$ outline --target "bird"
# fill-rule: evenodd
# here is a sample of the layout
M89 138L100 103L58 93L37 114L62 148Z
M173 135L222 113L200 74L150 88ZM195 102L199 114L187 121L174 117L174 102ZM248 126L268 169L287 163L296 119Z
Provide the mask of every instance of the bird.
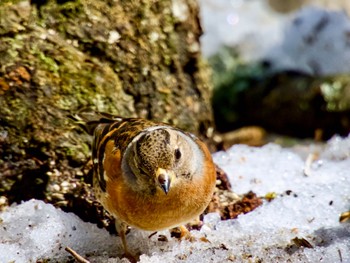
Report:
M134 256L129 252L126 240L126 233L128 226L149 231L157 231L179 227L181 231L185 230L184 224L199 217L207 207L212 197L216 181L216 170L210 153L206 145L196 136L165 123L139 118L125 118L102 112L95 112L91 114L75 114L70 116L93 137L92 147L93 179L93 187L96 198L102 205L115 219L115 225L122 242L125 257L130 258Z

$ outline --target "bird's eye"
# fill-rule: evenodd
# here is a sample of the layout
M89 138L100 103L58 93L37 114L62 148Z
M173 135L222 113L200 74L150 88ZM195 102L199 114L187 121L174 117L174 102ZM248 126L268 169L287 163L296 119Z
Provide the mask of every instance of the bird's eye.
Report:
M181 154L182 155L180 150L179 149L175 149L175 153L174 153L176 160L179 160L181 158Z

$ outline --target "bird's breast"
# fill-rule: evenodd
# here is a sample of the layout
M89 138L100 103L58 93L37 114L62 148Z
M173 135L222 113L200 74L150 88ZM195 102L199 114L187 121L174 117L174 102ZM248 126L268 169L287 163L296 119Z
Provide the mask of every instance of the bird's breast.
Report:
M134 192L129 188L118 185L111 189L106 190L108 194L105 199L104 206L108 211L121 220L130 225L144 230L148 230L152 231L166 229L184 224L195 218L202 213L207 206L211 198L213 190L213 184L200 183L191 181L186 183L179 184L171 188L167 195L159 188L154 195Z

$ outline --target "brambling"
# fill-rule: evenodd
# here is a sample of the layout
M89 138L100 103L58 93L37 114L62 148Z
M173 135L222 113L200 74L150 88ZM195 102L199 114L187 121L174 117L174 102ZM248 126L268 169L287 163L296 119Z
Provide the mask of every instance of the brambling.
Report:
M117 231L122 240L125 256L131 256L127 249L126 236L127 225L144 230L155 231L177 227L189 222L200 215L208 205L212 197L216 180L215 166L209 151L203 142L193 135L164 123L160 123L138 118L123 118L104 113L98 113L98 117L91 118L77 114L72 117L83 126L88 133L93 134L92 154L93 168L93 185L96 197L107 211L115 217Z

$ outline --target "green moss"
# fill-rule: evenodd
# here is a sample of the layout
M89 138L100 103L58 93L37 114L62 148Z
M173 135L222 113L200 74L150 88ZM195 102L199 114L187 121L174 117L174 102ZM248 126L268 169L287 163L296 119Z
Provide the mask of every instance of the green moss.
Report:
M7 37L1 38L1 47L5 49L6 55L2 57L3 62L4 60L9 62L19 58L18 57L20 56L20 52L23 50L24 46L24 44L22 36L18 35L16 37L12 38Z
M18 4L19 3L24 1L22 0L1 0L0 3L0 7L2 6L6 6Z
M63 4L58 5L58 9L59 13L68 18L70 18L74 19L82 13L83 13L84 9L82 2L79 0L76 0L72 1L68 1Z
M91 152L90 147L90 145L86 143L83 143L78 146L80 147L76 147L72 146L63 148L61 149L65 152L64 153L63 155L69 157L69 158L73 158L77 156L81 156L79 155L82 154L85 156L90 156Z
M62 4L57 4L56 0L51 0L46 4L40 7L40 17L37 21L38 25L49 28L53 26L57 31L65 35L67 34L67 28L74 27L75 25L74 21L77 21L82 15L85 19L86 16L84 12L84 6L80 0L68 1ZM76 25L77 26L81 25Z
M38 50L35 53L35 55L37 55L41 64L41 67L48 70L49 71L57 74L59 70L59 67L54 59L51 57Z
M344 76L340 76L334 77L332 79L324 81L320 86L321 91L327 103L327 110L331 112L336 112L350 110L350 94L349 90L350 84L350 79L348 76Z

